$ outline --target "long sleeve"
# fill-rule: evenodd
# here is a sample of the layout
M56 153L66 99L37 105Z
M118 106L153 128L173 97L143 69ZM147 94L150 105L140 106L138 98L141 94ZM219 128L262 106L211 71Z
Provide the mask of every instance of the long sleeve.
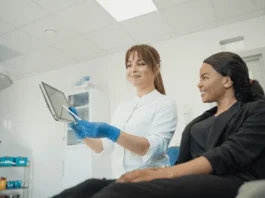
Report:
M223 175L233 171L247 166L254 160L264 151L265 147L265 107L264 102L251 107L251 111L246 118L244 122L237 132L233 133L224 143L217 147L205 153L203 156L207 158L211 164L215 174L219 175Z
M151 130L149 134L146 138L149 142L150 146L148 151L142 158L144 163L159 160L167 150L169 143L175 131L176 127L177 117L176 106L174 102L168 99L165 99L162 103L155 115L153 119Z

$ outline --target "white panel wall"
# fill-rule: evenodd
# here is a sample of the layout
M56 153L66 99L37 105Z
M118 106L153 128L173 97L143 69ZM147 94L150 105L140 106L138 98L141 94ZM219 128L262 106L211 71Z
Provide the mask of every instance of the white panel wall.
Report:
M0 139L4 142L0 147L0 155L5 154L12 144L19 144L24 148L32 151L34 159L33 184L33 198L41 198L48 197L61 190L62 186L61 176L62 174L61 164L63 156L63 144L62 140L64 129L64 125L56 122L50 116L38 87L39 81L44 81L53 85L67 92L71 91L73 84L84 75L92 75L91 79L96 84L104 88L110 95L111 115L119 102L134 95L134 91L125 80L124 52L94 60L88 62L57 70L21 80L16 82L9 88L0 93ZM196 86L199 78L198 71L203 60L210 55L221 50L219 43L220 40L238 36L244 36L245 40L245 49L248 50L265 46L265 16L258 18L205 31L159 43L154 45L160 53L162 58L162 73L167 93L169 96L176 100L179 111L179 117L178 128L172 145L178 144L182 130L185 124L183 113L186 111L184 107L188 104L192 104L195 109L206 109L209 105L201 105L200 96ZM9 141L8 145L4 143Z
M41 198L48 197L60 191L62 187L62 165L64 146L63 142L64 128L64 124L59 122L55 122L51 116L47 108L42 95L38 86L39 82L42 81L46 82L66 92L71 92L74 83L84 75L91 75L96 84L101 86L105 80L106 73L105 74L95 73L90 67L103 68L102 60L95 63L92 61L88 64L84 64L59 70L28 78L15 82L11 87L1 92L0 97L0 140L4 141L0 148L0 155L16 155L15 152L10 153L9 150L19 143L21 149L32 150L33 159L33 198ZM116 62L114 55L111 62ZM106 64L107 60L103 63ZM94 70L98 72L100 70Z

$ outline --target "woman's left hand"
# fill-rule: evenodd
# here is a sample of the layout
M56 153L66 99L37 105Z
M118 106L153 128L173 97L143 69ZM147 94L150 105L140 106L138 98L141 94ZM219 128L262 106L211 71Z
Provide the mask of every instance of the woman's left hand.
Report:
M174 177L172 175L171 168L162 168L160 169L147 169L137 170L130 172L126 173L119 178L116 182L119 183L131 182L135 182L150 181L156 179L163 179L170 178Z

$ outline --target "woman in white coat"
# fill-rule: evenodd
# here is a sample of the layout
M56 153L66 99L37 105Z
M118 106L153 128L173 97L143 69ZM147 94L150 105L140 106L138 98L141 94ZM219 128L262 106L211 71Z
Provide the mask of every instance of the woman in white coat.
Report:
M135 45L128 50L125 57L126 71L126 75L129 82L136 88L137 96L130 101L119 105L113 117L112 125L104 123L89 122L85 120L78 121L77 125L72 124L71 127L80 138L95 152L103 155L112 153L114 144L115 143L121 146L122 155L114 155L113 164L112 168L114 172L113 177L117 178L125 172L148 167L159 167L169 165L169 160L166 154L167 148L176 128L177 116L175 103L166 96L160 71L160 57L156 49L148 45ZM74 107L69 109L76 113Z

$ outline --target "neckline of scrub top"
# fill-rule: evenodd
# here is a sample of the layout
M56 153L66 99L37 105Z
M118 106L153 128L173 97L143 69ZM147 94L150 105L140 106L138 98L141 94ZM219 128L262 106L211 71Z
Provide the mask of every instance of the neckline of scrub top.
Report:
M156 93L157 93L159 92L155 89L150 92L140 97L141 96L136 96L136 99L140 100L151 96L155 94Z
M152 98L153 100L155 95L156 96L160 94L155 88L154 90L140 97L138 96L137 95L135 99L138 105L136 106L139 107L146 103L147 102L151 102Z

